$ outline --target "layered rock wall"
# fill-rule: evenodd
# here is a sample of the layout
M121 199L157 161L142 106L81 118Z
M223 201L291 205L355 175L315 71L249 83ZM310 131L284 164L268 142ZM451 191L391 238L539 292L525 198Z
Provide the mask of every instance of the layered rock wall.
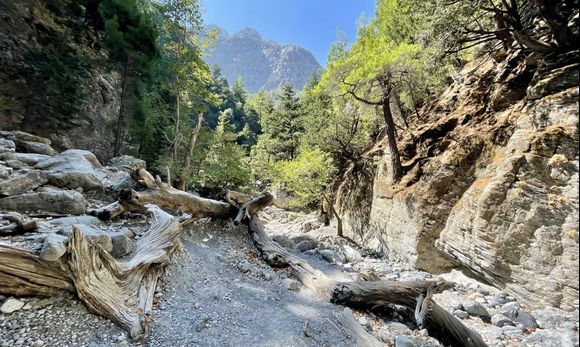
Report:
M570 309L578 304L578 131L579 97L577 51L555 60L537 61L518 52L500 57L484 57L470 64L436 102L422 112L421 119L413 120L409 131L400 134L399 146L409 171L398 185L390 180L389 155L386 144L381 141L366 154L365 164L351 168L344 178L337 203L345 222L346 234L366 245L393 257L400 258L422 269L434 272L457 268L508 291L529 305L539 307L547 305Z

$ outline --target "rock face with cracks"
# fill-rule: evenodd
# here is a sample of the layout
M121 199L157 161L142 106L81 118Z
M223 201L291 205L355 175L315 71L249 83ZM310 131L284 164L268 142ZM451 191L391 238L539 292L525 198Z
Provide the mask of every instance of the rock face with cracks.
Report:
M459 79L446 90L435 103L424 109L420 120L412 119L409 131L400 132L399 148L408 172L397 185L391 179L390 158L385 141L381 141L365 154L366 160L363 165L352 166L346 174L339 189L337 205L344 222L345 235L388 256L399 259L424 270L438 272L461 267L465 272L506 290L523 302L534 307L553 306L570 310L579 303L578 198L579 145L578 136L579 106L578 69L576 52L552 62L548 59L538 67L517 51L501 57L483 57L467 66ZM520 80L519 92L508 95L500 91L504 81Z

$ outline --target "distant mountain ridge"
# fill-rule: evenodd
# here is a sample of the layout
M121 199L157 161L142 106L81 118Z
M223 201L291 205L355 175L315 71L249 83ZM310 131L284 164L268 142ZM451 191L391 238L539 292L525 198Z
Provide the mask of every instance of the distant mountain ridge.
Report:
M246 89L251 93L255 93L261 89L268 90L276 89L284 83L290 83L297 89L302 89L312 74L321 67L311 52L301 47L293 45L280 45L270 40L263 39L259 32L251 28L245 28L232 35L228 34L225 30L219 27L211 26L219 31L218 41L206 60L209 64L216 64L221 68L222 74L228 81L232 85L238 77L242 77Z

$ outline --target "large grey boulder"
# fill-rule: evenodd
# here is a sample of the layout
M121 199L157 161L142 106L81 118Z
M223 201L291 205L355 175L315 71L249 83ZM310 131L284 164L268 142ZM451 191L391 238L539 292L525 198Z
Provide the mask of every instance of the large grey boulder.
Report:
M469 300L461 304L466 312L473 316L486 317L490 317L489 313L484 306L480 303L476 301L472 300Z
M48 261L56 261L66 253L66 250L68 241L68 237L62 235L54 234L49 234L45 239L41 250L39 255L41 259Z
M15 142L17 151L27 153L35 153L47 155L52 156L59 153L48 144L39 142L35 142L20 140L16 139Z
M16 147L14 142L10 140L4 138L0 138L0 154L3 153L11 153L15 152L15 149Z
M87 206L87 204L82 194L75 191L70 191L51 188L46 188L36 192L17 195L0 199L0 208L8 210L19 211L23 212L39 210L55 213L64 214L84 214Z
M43 154L29 153L12 153L9 152L0 154L0 159L8 161L9 160L17 160L26 164L33 166L52 157Z
M54 185L60 187L64 187L72 189L81 188L84 190L103 189L103 185L97 176L95 169L103 168L94 154L88 151L75 149L70 149L37 164L34 168L43 170L48 173L49 182Z
M526 311L516 302L511 302L506 304L499 309L498 308L498 313L502 314L513 321L518 323L522 323L526 328L530 328L534 329L539 327L534 317L530 313Z
M128 155L124 155L112 158L106 165L129 171L134 171L138 169L146 169L146 163L144 160L136 158L132 156Z
M120 170L114 167L108 167L104 168L95 170L95 175L102 185L106 190L114 192L118 192L124 189L133 189L136 183L137 183L131 176L128 172Z
M51 145L51 140L47 138L35 135L30 134L25 132L16 130L12 131L8 131L0 130L0 136L7 138L11 140L18 140L31 142L35 142L44 144Z
M33 170L28 172L21 174L6 180L0 181L0 196L11 196L25 193L47 183L48 179L46 173L38 170Z
M113 244L110 236L108 232L97 228L97 227L90 225L79 224L75 224L65 228L61 230L61 234L71 237L73 231L73 227L77 227L84 236L90 241L94 244L100 245L104 250L110 253L113 249Z

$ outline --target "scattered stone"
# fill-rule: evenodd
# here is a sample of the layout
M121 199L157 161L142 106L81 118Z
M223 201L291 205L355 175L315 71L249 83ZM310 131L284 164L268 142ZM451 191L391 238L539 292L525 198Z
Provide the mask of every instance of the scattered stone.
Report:
M51 225L57 226L63 229L70 229L72 225L76 224L91 225L97 225L103 223L97 217L85 215L80 216L76 216L56 218L48 221Z
M287 278L282 281L282 282L285 288L292 291L296 291L299 289L299 285L298 282L292 279Z
M317 240L310 236L306 235L299 235L297 236L293 236L291 239L296 245L304 241L309 241L314 247L315 248L317 247L319 242Z
M4 209L24 212L29 211L41 210L43 211L64 214L81 214L85 213L87 204L82 194L75 191L68 191L51 188L47 188L37 192L12 196L0 199L0 208Z
M313 335L312 331L310 329L309 324L307 319L304 324L303 332L304 336L308 337L312 337Z
M395 339L395 347L414 347L416 346L414 342L409 338L405 336L396 336Z
M341 253L344 255L345 263L357 263L362 261L363 259L361 255L358 251L351 247L347 245L343 245L341 248Z
M13 169L9 167L3 166L5 165L0 165L0 179L5 179L9 177L13 173Z
M377 273L375 271L368 269L366 270L362 270L359 274L358 276L359 280L370 281L377 281L381 280Z
M389 322L385 324L385 328L389 331L397 335L409 335L413 332L412 331L407 325L397 322Z
M477 293L481 294L482 296L489 295L490 293L487 289L483 288L480 284L475 283L471 283L468 285L468 289Z
M319 254L320 254L322 259L330 263L334 263L335 261L336 255L333 251L326 249L322 250L319 250Z
M547 330L539 329L530 335L523 341L522 345L528 347L569 347L578 346L579 342L578 336L577 332L563 330L559 329L553 330Z
M468 301L469 300L472 300L480 302L483 301L484 297L484 295L478 292L476 292L467 296Z
M53 156L59 153L48 144L44 143L28 141L23 140L15 139L16 148L19 152L30 153L35 153Z
M194 327L196 332L200 332L206 328L209 327L209 323L211 322L211 317L208 315L203 315L194 323Z
M524 334L523 329L519 327L508 325L504 325L502 328L504 335L514 338L523 338Z
M469 318L469 313L466 312L462 310L456 310L452 313L456 316L461 319L465 319Z
M249 272L251 270L251 266L248 261L243 260L239 262L238 261L237 267L240 272L245 273Z
M0 312L7 314L20 310L24 305L25 304L23 301L13 298L8 298L0 307Z
M469 315L483 317L490 317L489 313L488 312L484 306L480 303L476 301L472 300L468 300L462 304L464 309Z
M530 313L526 311L516 302L511 302L502 306L497 312L501 314L510 319L514 322L518 322L523 324L525 328L530 328L534 329L539 327L534 317Z
M67 245L68 241L68 237L61 235L55 234L51 234L46 237L42 248L40 252L40 258L47 261L56 261L66 253Z
M11 168L16 170L20 170L30 168L30 166L23 162L18 160L7 160L6 163L7 166Z
M312 242L310 241L312 240L304 240L302 241L296 245L295 249L301 252L305 252L312 249L316 248L316 244Z
M311 231L312 229L312 223L310 222L304 222L301 228L302 232L306 233Z
M40 347L44 346L44 341L39 339L40 340L36 340L32 345L32 347Z
M536 320L536 321L540 328L545 329L554 329L562 326L571 321L578 321L578 319L574 319L570 317L563 311L555 308L548 307L538 310L534 310L532 314Z
M115 234L111 235L112 248L111 255L116 258L122 257L132 252L134 247L132 240L125 235L120 233Z
M25 173L0 182L0 195L11 196L25 193L38 187L48 182L47 174L38 170L33 170Z
M288 236L284 235L277 234L272 236L272 240L276 242L283 247L290 249L294 248L295 244L294 243Z
M501 314L494 314L491 319L491 323L496 326L501 328L502 327L506 325L511 325L513 326L514 324L511 319Z

